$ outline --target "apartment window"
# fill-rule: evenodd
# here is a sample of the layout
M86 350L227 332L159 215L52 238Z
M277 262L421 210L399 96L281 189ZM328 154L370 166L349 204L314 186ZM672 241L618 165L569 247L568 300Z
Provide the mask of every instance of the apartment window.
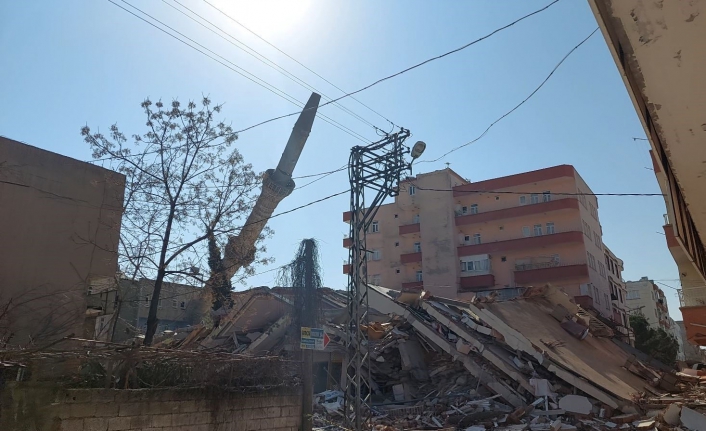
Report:
M416 253L421 252L421 243L419 242L415 242L414 245L414 252Z
M619 298L619 302L622 303L624 302L623 296L622 294L622 290L618 289Z
M470 235L465 235L464 238L464 242L465 244L469 244L471 240L471 239Z
M481 234L477 233L473 235L473 244L481 244Z
M378 221L373 221L371 225L371 233L375 233L379 232L379 225Z
M598 262L598 264L599 274L604 277L606 277L606 273L604 264L600 262Z
M555 232L555 227L553 222L547 222L546 225L546 234L554 234Z
M583 231L586 236L590 239L592 235L592 233L590 227L587 222L586 222L582 220L583 226Z
M543 202L547 202L551 201L551 192L549 191L544 191L542 195L543 195Z
M588 265L593 269L595 270L597 269L596 265L596 261L594 256L589 252L587 252L588 261Z
M461 209L461 213L464 215L468 213L468 208L467 206L463 206Z
M523 225L522 230L523 237L530 237L531 231L529 226L524 226Z
M416 272L416 280L417 282L421 282L423 281L423 277L422 272L421 270L417 271Z
M594 285L594 299L595 299L597 304L599 304L601 303L600 298L600 296L598 292L598 290Z
M395 242L395 247L399 247L399 242Z
M162 308L163 302L163 300L161 299L159 299L158 304L158 308Z
M394 218L398 218L398 214L394 214Z
M539 195L537 194L531 194L531 203L534 204L539 203Z
M542 234L542 225L540 224L536 224L538 225L534 225L534 236L541 236Z
M523 195L519 197L519 204L522 205L526 205L526 196Z
M478 214L478 205L476 204L472 204L470 207L470 213L473 214Z
M416 187L412 185L410 185L408 191L409 189L409 195L412 196L416 194Z
M604 297L605 301L606 304L610 304L609 296L608 295L604 293Z
M640 299L640 294L639 290L628 290L627 292L627 296L626 298L627 300Z
M413 223L416 224L420 223L420 218L419 214L416 214L413 219Z
M178 303L177 299L172 299L172 308L177 308L178 304Z
M397 268L396 273L398 273L399 275L400 271L399 268L398 270Z
M489 270L490 262L487 257L479 257L475 258L471 257L470 260L465 260L460 262L462 272L472 272L487 271Z
M377 261L381 260L381 251L379 250L373 250L372 255L372 260Z
M185 308L186 310L186 303L185 301L181 301L179 305L180 309L184 310Z

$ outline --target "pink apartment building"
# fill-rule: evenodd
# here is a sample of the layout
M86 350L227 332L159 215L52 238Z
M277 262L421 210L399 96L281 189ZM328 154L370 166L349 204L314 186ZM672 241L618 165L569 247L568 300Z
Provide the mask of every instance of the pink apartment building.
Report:
M468 181L449 168L406 179L395 202L381 206L367 236L369 282L394 289L425 290L442 297L465 299L495 292L506 298L517 295L525 287L550 283L561 288L583 306L593 308L606 318L624 325L620 311L614 313L612 293L617 295L617 306L620 302L620 294L611 286L604 256L615 256L604 248L596 196L590 196L591 190L572 166L563 165L479 182ZM350 211L343 214L344 223L350 221ZM350 239L343 240L344 247L350 247ZM344 264L344 273L348 272L349 266Z

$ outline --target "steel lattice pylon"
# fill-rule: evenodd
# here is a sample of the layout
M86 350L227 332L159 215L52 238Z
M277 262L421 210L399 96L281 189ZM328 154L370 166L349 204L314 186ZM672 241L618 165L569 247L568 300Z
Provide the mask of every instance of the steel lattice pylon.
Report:
M370 428L369 420L371 416L371 396L369 356L367 345L367 335L362 329L369 324L368 315L367 263L366 233L380 205L386 197L398 195L399 189L399 182L404 171L411 167L404 157L411 151L403 143L410 135L408 130L400 129L400 131L368 146L357 146L352 148L349 163L349 178L351 186L350 208L351 212L350 229L351 246L349 255L348 312L349 320L346 329L346 378L343 384L344 400L344 411L348 425L357 431ZM365 189L374 191L375 195L369 206L365 204Z

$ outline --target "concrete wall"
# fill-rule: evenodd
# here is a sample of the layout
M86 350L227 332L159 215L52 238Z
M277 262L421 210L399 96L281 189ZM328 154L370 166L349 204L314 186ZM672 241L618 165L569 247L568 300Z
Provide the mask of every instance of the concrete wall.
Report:
M8 139L0 137L0 248L0 304L13 303L9 314L0 323L0 329L15 332L11 342L21 344L59 337L71 333L84 337L84 318L86 311L86 296L90 284L113 279L117 270L117 251L125 179L121 174Z
M23 386L6 388L3 392L0 408L0 429L11 431L29 430L38 431L207 431L238 431L261 430L290 431L298 430L301 422L301 396L298 391L290 389L266 391L250 394L221 392L210 392L204 389L183 389L113 390L91 389L57 390L44 387Z

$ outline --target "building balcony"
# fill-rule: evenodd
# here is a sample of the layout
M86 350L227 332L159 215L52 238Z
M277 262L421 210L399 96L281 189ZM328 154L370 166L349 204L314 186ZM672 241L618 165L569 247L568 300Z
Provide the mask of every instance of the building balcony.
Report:
M579 210L579 205L578 200L574 198L564 198L546 202L542 202L534 204L530 204L486 212L481 212L474 214L469 214L457 216L455 220L456 225L459 226L486 222L490 221L521 217L535 214L539 214L554 211L569 209Z
M688 342L693 345L706 346L706 286L700 286L698 287L690 287L679 290L680 308L682 314Z
M570 279L584 278L589 276L588 265L584 263L574 264L562 264L550 262L545 263L516 265L514 275L516 285L525 285L535 283L547 283Z
M399 226L399 235L403 235L407 234L418 233L420 232L420 223L415 223L413 224L403 225Z
M401 287L403 292L418 292L423 290L423 281L416 281L412 282L402 283Z
M583 243L584 234L580 231L570 231L560 233L538 236L513 239L509 240L469 245L462 245L457 248L458 256L468 256L480 254L488 254L528 249L535 249L562 244L573 243Z
M350 248L352 245L352 239L349 237L345 237L347 238L343 238L343 247L346 248Z
M351 221L352 217L352 213L351 211L347 211L343 213L343 222L349 223Z
M472 275L472 273L462 272L461 274L458 292L468 292L482 290L494 287L495 285L494 275L492 274Z
M591 296L585 295L574 296L575 303L581 307L585 309L593 309L593 299Z
M412 253L402 254L400 256L400 262L403 264L414 263L423 261L422 260L422 253L420 252L414 252L416 253Z
M343 274L349 274L351 269L351 265L349 264L344 264L343 267Z

